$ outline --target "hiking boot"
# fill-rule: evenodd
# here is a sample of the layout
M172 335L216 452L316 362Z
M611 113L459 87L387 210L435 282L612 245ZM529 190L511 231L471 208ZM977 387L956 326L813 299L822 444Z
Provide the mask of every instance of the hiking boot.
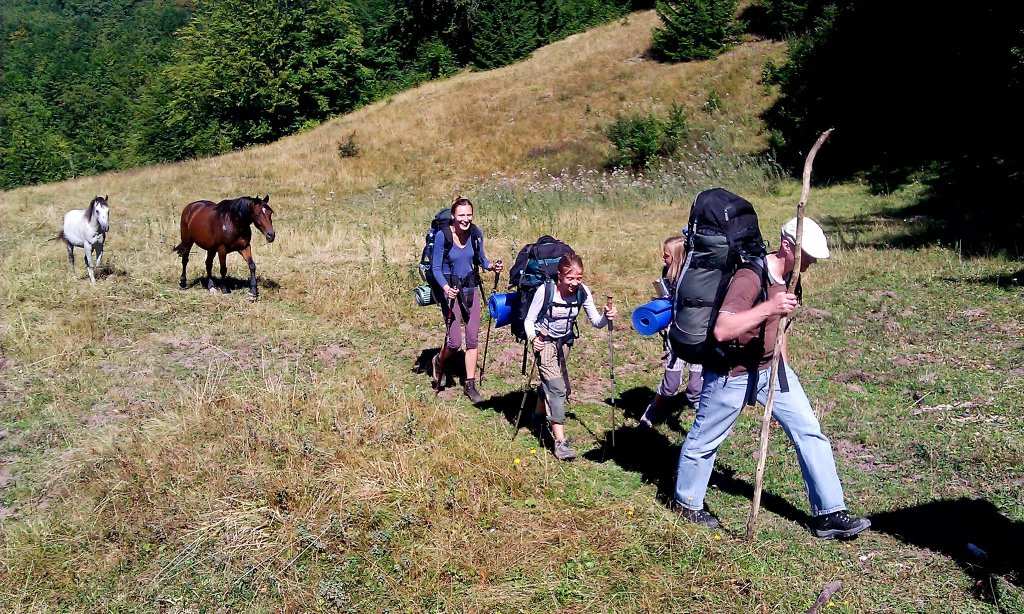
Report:
M561 441L555 441L554 446L554 455L556 459L563 461L569 461L574 459L577 455L575 450L570 446L566 440Z
M655 415L654 403L652 401L646 408L642 415L639 419L640 426L647 428L653 428L653 419Z
M467 378L464 383L464 393L466 397L470 399L473 404L478 404L483 402L483 398L476 389L476 378Z
M871 526L870 520L853 516L846 510L817 516L812 519L812 531L817 537L825 539L839 538L841 539L853 537Z
M715 529L720 527L720 523L716 517L706 510L692 510L683 506L676 502L672 502L671 508L679 517L688 522L694 524L710 529Z
M431 361L431 373L432 387L438 390L442 390L442 379L444 376L440 363L440 355L438 354L433 357Z

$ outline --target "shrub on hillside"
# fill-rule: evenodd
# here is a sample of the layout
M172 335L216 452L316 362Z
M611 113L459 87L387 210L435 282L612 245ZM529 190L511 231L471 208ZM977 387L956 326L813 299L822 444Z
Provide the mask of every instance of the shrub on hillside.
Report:
M604 130L614 149L609 166L627 168L635 173L651 166L657 158L668 158L674 155L686 138L686 119L684 111L677 105L673 105L665 119L651 113L620 116Z
M835 0L759 0L742 11L741 19L745 24L748 31L761 36L783 39L804 33L812 26L815 19L821 16L827 7L835 4Z
M735 17L737 0L659 0L655 6L663 25L653 31L652 50L655 57L669 61L686 61L712 58L728 48L737 32Z
M347 138L339 143L337 149L339 157L344 158L357 157L362 152L355 140L355 132L353 131Z

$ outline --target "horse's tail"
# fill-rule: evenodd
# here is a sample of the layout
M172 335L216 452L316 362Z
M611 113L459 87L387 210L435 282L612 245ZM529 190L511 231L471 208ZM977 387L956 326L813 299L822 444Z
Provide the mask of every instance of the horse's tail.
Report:
M59 240L64 240L65 236L63 230L61 230L57 235L46 240L43 244L44 245L49 242Z
M186 254L186 247L184 242L181 242L171 250L174 252L177 252L180 256L184 257Z

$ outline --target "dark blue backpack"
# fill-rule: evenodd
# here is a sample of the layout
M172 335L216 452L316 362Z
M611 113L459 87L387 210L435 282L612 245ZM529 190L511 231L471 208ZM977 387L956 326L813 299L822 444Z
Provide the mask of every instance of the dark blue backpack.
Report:
M569 245L548 235L543 235L535 242L525 246L520 250L512 267L509 272L510 286L515 288L516 300L512 307L511 331L519 341L526 341L524 325L526 315L536 290L547 282L557 280L557 267L562 257L575 252ZM550 295L546 295L545 311L550 303Z
M438 302L443 294L431 272L432 264L432 256L437 232L441 231L445 241L443 253L443 258L446 262L454 243L451 229L452 217L449 207L439 211L432 220L430 227L425 236L424 246L419 265L419 270L422 278L430 287L434 296L434 301ZM478 271L481 265L480 259L483 237L482 233L476 225L470 225L470 239L474 252L474 263L475 273L478 283L479 277Z

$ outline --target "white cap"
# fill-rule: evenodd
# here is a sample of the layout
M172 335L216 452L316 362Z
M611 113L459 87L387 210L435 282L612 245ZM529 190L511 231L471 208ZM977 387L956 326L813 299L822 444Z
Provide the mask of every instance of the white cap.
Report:
M818 260L828 259L830 255L825 234L819 225L812 219L808 217L804 217L803 226L803 231L802 250L810 256ZM797 218L794 217L785 223L781 228L782 235L792 240L795 245L796 240L797 224Z

